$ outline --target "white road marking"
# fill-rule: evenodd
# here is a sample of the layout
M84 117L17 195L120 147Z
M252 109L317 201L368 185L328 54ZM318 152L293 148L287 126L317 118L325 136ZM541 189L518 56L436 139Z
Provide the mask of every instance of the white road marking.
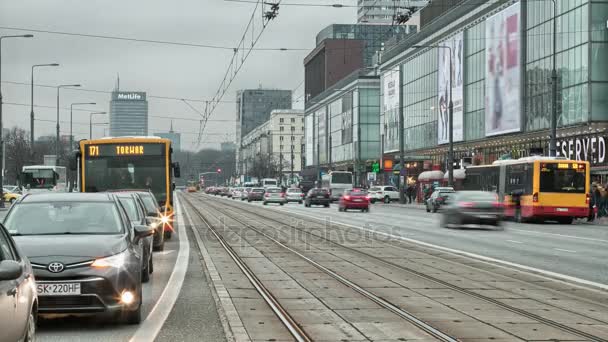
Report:
M174 196L175 200L175 207L177 211L179 244L179 250L173 271L161 295L147 317L141 324L130 340L132 342L143 342L154 341L171 311L181 290L188 266L190 245L186 231L182 212L183 208L180 204L177 196Z
M569 253L577 253L576 251L564 249L558 248L554 248L555 250Z
M155 252L155 254L160 255L165 255L172 254L176 252L175 250L167 250L165 251Z
M524 242L513 240L505 240L508 242L519 244L524 244Z
M379 231L332 220L331 222L372 233L404 241L421 245L472 258L494 265L497 265L507 269L512 268L517 268L528 271L533 273L537 273L536 276L550 280L556 281L561 281L569 285L584 285L597 288L603 290L608 290L608 284L599 283L559 273L541 269L507 261L481 255L441 246L421 241ZM322 218L285 209L284 211L325 222L328 218Z
M521 232L522 233L532 235L544 235L555 236L574 239L592 241L599 242L608 243L608 240L599 239L574 236L561 234L554 233L538 232L537 232L526 230L517 229L509 228L509 231Z

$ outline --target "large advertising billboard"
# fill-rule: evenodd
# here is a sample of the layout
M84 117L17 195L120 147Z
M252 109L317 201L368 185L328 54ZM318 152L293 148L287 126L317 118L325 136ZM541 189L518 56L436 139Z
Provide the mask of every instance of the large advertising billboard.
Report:
M520 90L521 76L520 62L521 48L520 30L521 24L520 3L516 3L486 20L486 68L485 91L485 122L486 136L490 136L520 131L521 127L521 94Z
M398 113L399 109L399 94L400 90L399 85L399 67L394 68L382 74L382 84L383 88L382 101L382 106L384 120L383 124L386 129L384 137L384 148L385 152L389 152L398 150L399 136L398 138L399 126L399 117ZM381 131L385 128L381 127Z
M460 32L439 45L449 48L438 48L438 106L439 110L438 127L438 144L444 144L449 142L449 117L450 85L452 89L453 114L453 141L457 142L463 140L463 115L464 111L463 100L463 63L464 59L463 38L463 33ZM450 76L450 69L452 74Z
M305 119L305 134L306 138L305 154L306 166L315 165L314 152L315 151L314 144L314 114L308 114Z

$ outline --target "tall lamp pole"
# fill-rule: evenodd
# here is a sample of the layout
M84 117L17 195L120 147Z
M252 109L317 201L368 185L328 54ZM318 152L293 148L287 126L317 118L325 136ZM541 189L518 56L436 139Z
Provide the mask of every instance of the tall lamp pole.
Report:
M60 103L59 99L60 91L61 88L70 87L79 87L82 85L78 84L66 84L62 85L58 85L56 88L57 88L57 97L56 95L57 102L56 109L57 107L56 120L56 140L55 145L56 161L56 165L59 165L60 147Z
M556 0L552 0L553 4L553 52L552 63L553 65L551 77L552 83L552 104L551 127L550 150L550 157L556 157L556 140L557 118L557 105L558 101L557 96L557 83L558 79L556 65L556 45L557 39L556 35L557 25L557 7Z
M4 196L3 191L4 177L4 144L3 123L2 108L3 104L3 100L1 88L1 65L2 67L1 58L1 51L2 53L1 44L3 39L14 38L31 38L34 36L30 34L24 35L12 35L0 36L0 164L1 162L0 171L0 208L4 208Z
M454 186L454 172L453 168L454 164L453 136L453 102L452 98L453 78L452 67L453 69L453 58L452 49L450 46L440 45L415 45L414 48L426 48L448 49L450 58L450 67L449 71L450 75L449 96L448 113L449 129L449 141L448 164L448 174L449 172L448 185L450 186Z
M108 114L104 111L102 112L94 112L90 113L90 130L89 139L92 139L92 125L93 127L92 119L93 115L103 115Z
M31 107L30 118L30 141L32 150L33 152L34 146L35 135L34 132L34 74L35 68L42 67L56 67L60 65L57 63L51 63L47 64L40 64L32 65L31 70L31 99L30 103Z

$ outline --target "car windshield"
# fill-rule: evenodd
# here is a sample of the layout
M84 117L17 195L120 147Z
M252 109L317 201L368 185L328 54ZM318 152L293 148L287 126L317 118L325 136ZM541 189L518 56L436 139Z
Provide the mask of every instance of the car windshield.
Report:
M277 188L270 188L265 191L268 193L280 193L281 191L281 189Z
M144 204L145 209L148 214L150 213L157 212L158 208L153 197L148 194L143 194L140 196Z
M289 188L291 189L287 189L287 193L300 193L302 192L301 189L297 189Z
M130 197L119 197L119 200L125 209L130 220L133 221L138 221L141 219L139 215L139 211L137 207L137 204L134 198Z
M4 224L12 235L49 235L72 234L118 234L122 232L123 228L117 207L113 202L63 202L35 203L23 203L16 205L5 219Z
M371 187L369 190L370 192L375 191L382 191L382 188L378 187Z
M367 195L367 191L363 189L354 189L352 190L348 190L347 189L346 194L353 196L363 196Z
M255 193L263 193L264 191L264 189L253 189L252 192Z
M488 192L476 191L462 191L464 192L460 192L457 194L457 198L459 201L482 202L492 202L496 201L496 195L492 193Z

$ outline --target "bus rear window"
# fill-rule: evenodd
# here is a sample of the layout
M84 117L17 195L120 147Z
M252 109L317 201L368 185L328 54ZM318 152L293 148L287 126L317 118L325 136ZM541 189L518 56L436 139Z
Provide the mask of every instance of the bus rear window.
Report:
M542 167L540 174L540 192L567 193L585 193L585 188L586 184L585 179L586 174L584 169L580 170L576 169L559 169L556 167Z

